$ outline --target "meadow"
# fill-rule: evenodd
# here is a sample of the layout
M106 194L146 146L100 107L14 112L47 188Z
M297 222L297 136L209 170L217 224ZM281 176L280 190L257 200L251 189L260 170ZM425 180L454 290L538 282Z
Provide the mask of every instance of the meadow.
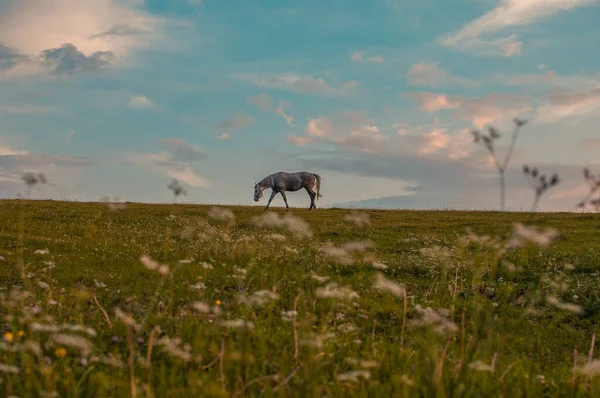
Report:
M353 210L343 209L292 209L287 213L278 207L264 213L261 207L220 207L178 204L155 205L8 200L0 202L0 395L20 397L132 396L143 397L233 397L243 396L330 397L348 396L493 397L592 396L600 394L600 357L595 352L596 326L600 317L598 274L600 267L600 214Z

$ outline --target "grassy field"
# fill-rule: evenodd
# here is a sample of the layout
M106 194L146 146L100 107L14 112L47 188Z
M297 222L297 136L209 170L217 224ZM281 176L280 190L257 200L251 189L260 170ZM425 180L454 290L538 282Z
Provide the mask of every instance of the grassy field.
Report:
M527 214L476 212L354 211L341 209L292 210L287 214L277 207L264 214L261 207L210 208L205 206L127 204L126 208L112 209L105 204L20 201L0 201L0 327L3 338L0 351L0 389L2 396L113 397L123 396L164 397L296 396L307 397L374 396L474 397L591 396L600 394L600 360L594 360L595 329L600 316L599 280L600 258L600 214Z

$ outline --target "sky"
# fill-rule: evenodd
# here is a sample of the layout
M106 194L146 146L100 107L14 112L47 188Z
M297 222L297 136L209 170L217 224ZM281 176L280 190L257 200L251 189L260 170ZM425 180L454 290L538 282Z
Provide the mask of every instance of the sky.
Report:
M94 201L107 196L138 202L172 202L173 194L166 186L175 178L188 192L177 200L193 203L265 205L269 193L257 204L253 201L254 183L277 171L310 171L322 176L320 207L445 208L494 209L500 205L498 175L486 148L473 140L472 130L488 133L490 126L501 133L493 148L501 159L507 152L516 117L525 121L506 172L506 202L508 209L528 209L535 195L532 183L522 171L523 165L538 168L543 175L559 174L560 182L541 198L540 210L572 210L588 189L581 172L585 166L600 174L600 11L600 0L336 0L322 1L254 0L0 0L0 199L26 195L23 173L44 173L48 183L34 186L30 197ZM309 196L303 191L287 194L291 207L309 207ZM272 206L284 205L278 195Z

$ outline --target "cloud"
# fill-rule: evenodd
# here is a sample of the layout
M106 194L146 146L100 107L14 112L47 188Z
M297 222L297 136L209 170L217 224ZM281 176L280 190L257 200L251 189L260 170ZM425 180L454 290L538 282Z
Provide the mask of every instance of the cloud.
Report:
M170 159L177 162L193 162L207 159L207 155L202 148L195 146L191 146L186 140L175 138L167 138L165 139L159 139L155 141L170 150L172 155Z
M209 188L213 186L212 181L202 177L197 174L188 163L177 161L166 153L162 152L150 154L136 154L128 156L127 160L142 168L150 170L167 177L175 179L188 185L193 187L204 188Z
M73 129L69 129L66 136L65 141L66 144L69 145L71 144L72 139L75 134L75 130Z
M363 52L359 51L354 51L350 56L351 61L354 63L358 63L363 61Z
M437 87L447 85L458 85L467 88L479 87L480 84L468 78L450 75L449 73L439 68L436 63L427 63L422 61L413 65L406 74L406 78L411 85L422 85L432 87Z
M55 73L76 73L96 71L123 59L139 49L169 43L169 39L165 32L168 28L179 25L175 20L155 17L144 9L144 0L28 0L26 1L13 1L6 5L0 17L0 56L0 66L20 69L15 75L46 73L48 69L39 67L38 63L50 64L50 69ZM12 53L11 60L6 61L6 48L10 48Z
M600 88L577 92L570 91L565 88L551 90L547 98L547 103L537 108L534 117L535 121L539 123L546 124L555 123L564 120L579 120L588 115L600 110Z
M440 43L454 48L460 51L475 52L486 55L498 54L505 56L513 56L521 53L522 44L514 34L496 39L484 39L483 36L496 33L510 27L525 25L534 23L549 17L557 12L569 10L579 6L590 5L596 0L500 0L498 6L480 17L468 23L460 29L439 38Z
M15 66L17 62L21 61L26 57L23 55L16 52L8 47L3 45L0 42L0 70L5 70L10 69Z
M385 62L385 60L383 56L379 54L371 57L364 58L364 53L361 51L354 51L350 56L351 62L354 63L359 63L363 62L372 63L378 63L380 64Z
M479 98L471 98L463 96L450 96L440 93L421 92L417 93L407 93L406 96L416 101L420 108L430 113L435 113L441 110L452 110L453 117L457 120L470 121L475 127L482 127L488 124L501 123L511 120L516 117L522 118L532 110L532 107L526 99L517 95L502 93L491 93Z
M0 114L8 114L31 115L46 115L51 113L58 112L58 108L53 106L41 105L28 105L21 104L17 105L0 105Z
M266 113L270 113L274 106L274 101L267 93L262 93L254 97L250 97L247 99L247 103L256 107L262 111Z
M192 187L209 188L213 186L213 182L197 174L193 168L192 163L206 160L208 157L202 148L190 145L190 143L185 140L177 138L165 138L154 141L167 150L153 153L132 154L128 155L124 163L132 163L141 168L146 169L167 177L175 179Z
M2 196L7 196L16 194L23 189L22 175L27 172L44 173L51 182L63 188L65 185L72 184L76 175L82 171L82 168L93 165L95 162L88 158L80 157L74 157L32 152L26 150L16 149L6 144L0 143L0 177Z
M294 117L289 115L285 113L285 108L291 107L292 106L291 102L282 100L279 101L279 105L277 108L275 112L276 114L282 116L288 125L288 126L293 127Z
M44 50L39 59L42 65L48 69L53 73L60 74L92 73L105 69L115 58L113 51L100 51L92 53L88 56L79 51L73 44L67 43L57 48Z
M250 116L243 113L239 113L239 114L231 116L228 118L220 122L217 126L218 129L229 133L235 131L242 129L246 127L252 126L256 124L256 120Z
M129 100L129 106L133 108L144 109L151 109L156 108L156 105L150 100L147 97L143 96L131 96Z
M250 83L259 87L275 89L288 90L303 94L341 95L346 94L348 88L357 87L356 82L349 82L343 83L337 88L329 84L322 78L306 75L284 74L272 74L252 75L236 74L236 78Z
M416 93L407 93L406 96L416 101L421 109L425 110L429 113L434 113L440 110L453 109L457 108L462 104L458 101L453 99L449 96L445 94L434 93L426 92L420 92Z
M470 132L466 130L448 132L448 130L439 126L409 127L403 135L388 136L382 133L380 128L362 115L354 112L337 113L332 116L321 116L310 120L306 126L304 136L290 136L287 141L296 146L305 146L312 143L326 143L341 151L377 154L384 156L388 155L397 156L426 156L441 157L447 159L460 159L467 158L475 148L472 144Z
M600 138L584 138L580 140L580 148L584 150L595 151L593 152L598 151L599 148L600 150Z
M288 138L288 142L289 142L293 145L301 147L309 144L315 141L315 139L311 137L304 136L290 135Z

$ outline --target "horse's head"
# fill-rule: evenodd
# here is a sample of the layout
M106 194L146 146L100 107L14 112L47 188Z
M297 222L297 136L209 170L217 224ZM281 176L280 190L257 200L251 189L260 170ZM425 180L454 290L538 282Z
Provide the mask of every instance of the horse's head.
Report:
M258 183L255 183L254 190L254 201L257 202L259 201L263 194L263 187L259 186Z

